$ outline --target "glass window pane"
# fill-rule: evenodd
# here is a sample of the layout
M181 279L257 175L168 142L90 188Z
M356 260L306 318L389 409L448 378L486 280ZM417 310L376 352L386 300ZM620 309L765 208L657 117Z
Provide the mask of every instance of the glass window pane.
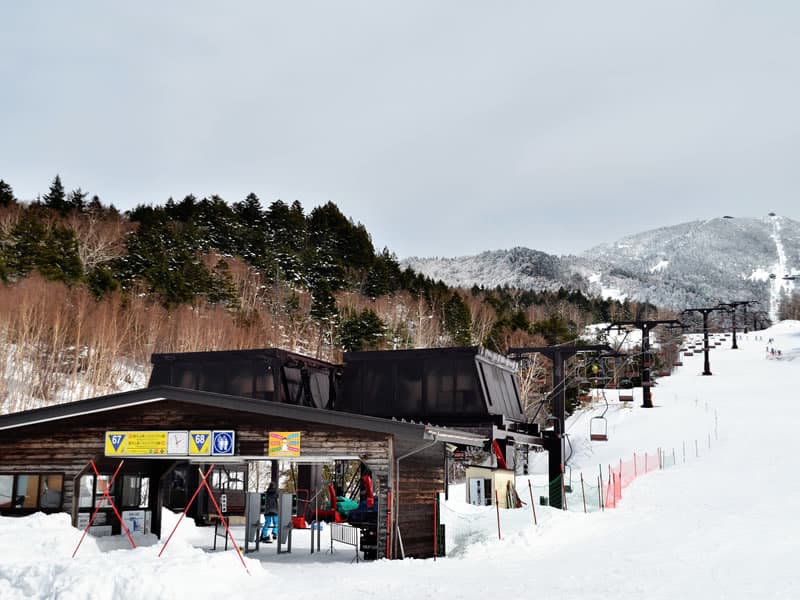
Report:
M103 484L105 483L105 486L108 486L110 481L110 476L101 474L97 482L95 493L95 506L99 506L102 504L108 507L108 500L103 501L105 488ZM108 489L108 493L113 499L114 493L114 484L112 483Z
M93 490L94 482L94 475L83 475L80 480L79 488L78 492L79 496L79 507L84 508L88 508L92 507Z
M63 475L42 475L41 482L40 509L57 509L61 507L62 502L63 480Z
M35 509L38 505L39 475L18 475L16 484L17 502L21 496L22 508L30 508Z
M0 475L0 509L5 509L12 508L12 499L13 475Z
M138 507L139 505L140 486L141 478L137 475L124 475L122 482L123 487L122 494L122 503L123 507Z
M150 477L142 477L140 483L140 487L139 508L149 508L149 495Z

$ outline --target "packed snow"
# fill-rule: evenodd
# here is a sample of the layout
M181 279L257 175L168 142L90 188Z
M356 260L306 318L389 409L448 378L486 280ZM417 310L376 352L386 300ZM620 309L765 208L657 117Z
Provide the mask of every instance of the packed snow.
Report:
M572 415L567 428L572 449L570 511L561 511L534 503L538 524L534 525L527 477L518 477L517 486L524 507L500 511L500 535L494 507L469 506L464 497L464 486L452 486L442 514L447 527L448 557L437 559L351 563L352 549L329 553L324 539L321 553L309 554L307 532L297 533L292 554L275 555L274 547L245 557L246 572L235 551L210 551L213 530L184 521L160 559L162 540L140 535L137 550L128 549L125 538L87 538L74 559L70 557L81 536L65 514L0 519L0 599L125 599L255 597L280 594L302 599L330 595L340 600L372 598L487 598L550 597L566 599L793 598L800 594L800 575L794 554L800 534L800 478L794 478L797 435L800 431L800 404L792 391L800 372L800 322L781 322L768 330L738 336L739 350L730 349L730 338L711 352L712 377L702 377L703 353L683 358L684 365L653 387L654 409L640 408L640 400L621 404L613 391L595 394L593 405ZM582 513L579 476L592 483L610 466L659 449L676 464L637 477L624 491L616 509ZM609 441L589 441L590 419L605 412ZM546 471L545 454L532 456L532 486L539 486ZM178 517L165 512L166 532Z

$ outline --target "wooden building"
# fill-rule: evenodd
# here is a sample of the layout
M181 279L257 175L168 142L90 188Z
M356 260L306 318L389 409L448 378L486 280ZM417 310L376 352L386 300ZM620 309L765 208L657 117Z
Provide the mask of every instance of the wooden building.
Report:
M161 534L160 512L178 486L174 473L178 466L200 467L250 464L271 459L269 442L271 433L298 435L299 443L292 456L282 455L281 460L314 463L339 460L360 460L371 473L376 497L375 517L377 524L374 557L400 557L400 538L405 556L428 557L433 554L434 499L445 487L445 445L483 446L490 440L480 433L306 406L299 393L297 403L275 402L248 396L155 385L144 389L0 416L0 514L25 514L40 510L69 512L76 527L84 523L102 496L102 480L108 481L122 462L111 496L122 512L149 515L149 530ZM102 524L109 533L120 533L120 527L109 510L103 510ZM220 448L211 448L198 441L205 433L220 441ZM100 478L96 476L90 462L96 463Z

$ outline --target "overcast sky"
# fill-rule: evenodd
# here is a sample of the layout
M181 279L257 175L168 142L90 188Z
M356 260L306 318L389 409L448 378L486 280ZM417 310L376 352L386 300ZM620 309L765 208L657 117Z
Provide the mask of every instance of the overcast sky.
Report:
M184 196L218 194L232 203L255 191L265 207L275 200L299 200L307 210L330 200L371 232L376 248L387 246L400 256L456 256L521 245L553 253L577 253L599 243L660 226L721 215L759 216L769 212L800 218L800 1L617 0L490 2L411 1L137 2L2 2L0 13L0 175L24 201L44 193L57 172L68 190L79 187L122 209Z

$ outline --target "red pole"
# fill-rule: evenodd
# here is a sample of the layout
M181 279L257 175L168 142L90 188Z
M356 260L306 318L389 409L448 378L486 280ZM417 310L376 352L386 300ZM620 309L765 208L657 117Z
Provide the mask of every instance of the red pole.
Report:
M538 525L535 510L535 505L530 478L528 481L531 505L533 514L534 524L536 526Z
M248 574L250 575L249 569L248 569L241 553L241 551L232 534L219 506L207 481L201 469L198 469L201 475L202 483L206 488L210 498L214 506L218 516L221 520L232 543L238 555L243 566Z
M638 477L637 467L636 460L636 454L634 451L633 455L634 461L634 478Z
M177 523L175 525L172 531L169 535L158 555L160 558L173 536L175 532L190 508L199 492L202 487L202 483L200 483L190 500L187 504ZM205 478L210 474L214 467L212 463L205 474Z
M105 503L105 494L99 503L98 503L85 529L77 546L72 555L72 558L74 558L86 535L89 529L93 523L96 516L99 511ZM110 481L112 486L125 460L121 460L119 464L112 477Z
M434 500L433 512L434 514L434 528L433 539L434 543L433 552L433 559L435 563L437 554L437 535L438 531L437 522L437 503L435 498Z
M495 501L497 517L498 539L501 540L500 518L499 513L499 498L497 490L495 488L495 497L496 503Z

